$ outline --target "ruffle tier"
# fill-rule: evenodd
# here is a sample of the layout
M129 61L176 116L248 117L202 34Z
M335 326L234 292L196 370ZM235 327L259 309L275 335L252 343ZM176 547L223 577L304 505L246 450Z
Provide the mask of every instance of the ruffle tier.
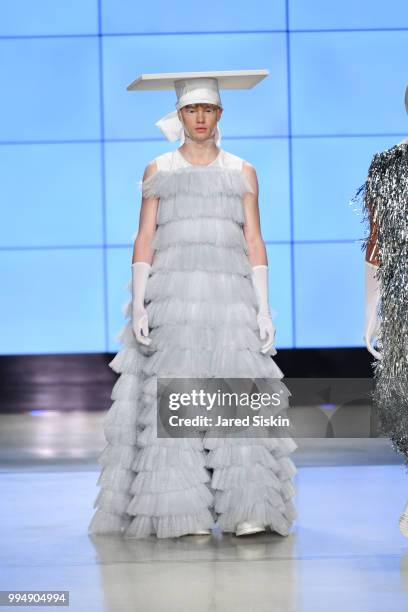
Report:
M222 305L213 302L211 303L184 301L175 296L164 300L152 302L146 306L150 327L154 327L175 324L206 326L219 331L221 327L227 325L231 331L231 326L235 326L237 330L241 326L249 327L251 329L257 329L256 314L255 308L251 305L242 302L238 302Z
M204 303L215 302L225 304L241 301L255 308L257 304L253 286L250 278L242 275L218 272L214 273L206 270L184 271L179 270L175 271L162 270L150 275L146 289L145 298L146 302L166 300L174 296L183 301L198 301ZM126 288L131 294L131 278ZM130 316L130 310L126 311Z
M238 197L242 200L242 196L248 192L253 193L253 190L246 176L241 170L215 167L185 167L170 171L159 170L141 183L143 197L159 197L163 199L176 196L180 199L183 194L189 202L193 199L195 203L201 199L211 198L227 200L232 197Z
M151 248L157 251L162 250L170 246L181 245L183 246L200 244L228 248L234 247L239 248L246 254L248 254L248 248L243 231L242 226L238 223L236 219L227 218L221 218L214 216L200 217L176 219L163 223L158 224L154 237L150 244Z
M142 514L137 515L128 525L125 530L125 537L137 538L138 539L147 537L154 534L159 538L179 537L186 534L190 534L202 529L211 529L214 521L212 513L207 508L193 514L180 514L155 517Z
M250 277L252 270L250 263L242 248L211 245L200 243L198 246L191 244L178 244L169 246L156 252L152 263L151 274L164 270L169 271L202 271L238 274Z
M281 371L276 364L270 365L265 362L261 355L258 357L255 352L245 348L239 349L235 348L218 346L215 350L197 350L189 348L183 349L175 349L171 347L156 351L146 363L142 371L147 375L155 374L164 377L180 376L197 378L206 377L251 378L271 376L278 379Z
M176 349L183 349L214 350L219 346L241 349L248 348L255 351L260 349L262 342L259 337L259 333L256 328L246 327L229 326L225 323L221 324L216 327L203 324L195 324L188 325L176 322L171 324L164 323L158 326L151 327L149 330L149 336L155 349L162 350L169 346L173 346ZM120 339L128 348L137 348L137 342L132 329L130 321L122 331L120 335Z
M228 247L240 247L247 255L248 251L248 246L242 228L234 219L214 217L204 217L181 219L174 219L166 223L158 224L154 237L150 245L154 250L158 251L177 244L185 245L190 244L207 244L215 246Z

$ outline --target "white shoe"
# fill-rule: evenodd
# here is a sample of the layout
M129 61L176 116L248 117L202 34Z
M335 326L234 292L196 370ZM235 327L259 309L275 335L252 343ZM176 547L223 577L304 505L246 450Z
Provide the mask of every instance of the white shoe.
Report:
M236 531L236 536L246 535L253 534L258 532L265 531L265 527L259 524L255 523L245 522L245 521L239 524L238 525Z
M400 517L399 521L399 525L400 531L403 536L408 538L408 503L407 503Z
M211 534L211 530L205 529L201 529L194 532L192 532L186 535L209 535Z

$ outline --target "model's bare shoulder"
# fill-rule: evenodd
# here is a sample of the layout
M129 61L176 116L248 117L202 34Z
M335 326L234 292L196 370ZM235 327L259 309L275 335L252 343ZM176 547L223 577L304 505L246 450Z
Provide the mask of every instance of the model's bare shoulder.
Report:
M158 169L157 164L155 158L154 160L149 161L144 170L143 176L139 183L139 189L141 190L143 199L151 198L155 198L156 194L154 188L154 184L156 181L156 175L158 175Z
M255 171L255 166L248 161L247 160L243 160L243 167L253 168Z
M255 197L258 193L259 187L258 182L257 173L254 165L247 161L243 160L242 168L242 172L243 172L252 188Z
M169 151L157 156L148 163L145 169L143 180L147 179L154 174L159 171L167 171L171 169L173 161L173 151Z
M243 160L242 169L244 171L248 173L251 173L256 175L256 171L255 166L246 160Z
M240 157L230 152L223 149L222 150L222 162L224 166L230 169L237 169L241 171L244 160Z
M157 170L162 171L168 171L172 169L174 162L174 158L175 152L173 151L168 151L154 158L155 163L156 161Z
M250 162L243 158L227 151L223 150L225 162L227 167L234 169L244 170L244 168L252 168L255 170L254 166Z
M156 161L156 159L154 159L149 162L146 166L143 175L143 181L147 180L150 177L158 171L158 165Z

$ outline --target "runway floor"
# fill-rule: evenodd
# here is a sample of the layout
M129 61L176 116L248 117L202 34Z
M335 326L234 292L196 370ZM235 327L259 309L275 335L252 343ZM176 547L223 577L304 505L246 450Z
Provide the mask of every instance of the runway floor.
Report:
M0 415L0 477L2 510L0 560L0 590L67 590L70 595L70 611L147 612L153 611L292 612L401 612L408 609L408 541L399 533L398 518L408 497L408 475L385 439L365 439L297 440L299 448L292 456L299 470L294 480L297 491L295 502L299 515L291 535L286 538L272 532L239 538L215 532L207 537L189 536L168 540L134 540L111 536L88 536L87 529L97 492L96 481L100 471L95 459L103 447L102 413L79 413L34 412L20 415Z

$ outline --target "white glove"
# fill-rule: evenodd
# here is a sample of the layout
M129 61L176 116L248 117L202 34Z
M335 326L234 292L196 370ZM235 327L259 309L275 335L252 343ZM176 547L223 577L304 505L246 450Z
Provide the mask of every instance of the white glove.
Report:
M148 325L148 317L147 312L144 306L144 300L147 282L151 268L151 265L146 262L139 261L132 264L132 327L135 335L138 342L145 345L150 345L151 339L147 337L149 332ZM143 331L143 335L141 334L141 330Z
M382 354L373 348L373 340L378 337L381 322L377 314L377 308L380 298L380 292L378 280L375 276L378 267L370 263L365 260L365 321L364 340L368 350L376 359L382 359Z
M267 352L273 348L272 355L277 353L273 347L275 340L276 329L273 323L269 309L268 296L268 265L259 265L252 267L252 282L255 289L258 305L257 321L259 326L261 340L263 340L267 337L266 343L262 346L261 350L262 354Z

